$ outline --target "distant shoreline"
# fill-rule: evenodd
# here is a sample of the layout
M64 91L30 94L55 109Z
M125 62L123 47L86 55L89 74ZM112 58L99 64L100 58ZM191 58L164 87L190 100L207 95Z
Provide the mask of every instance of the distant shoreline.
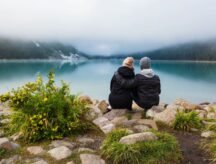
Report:
M55 59L0 59L0 63L9 62L75 62L86 61L90 60L88 61L97 60L121 60L125 58L114 58L110 59L112 58L107 59L99 58L95 58L93 59L84 59L86 60L81 59L80 61L80 59L69 61L71 60ZM215 61L197 60L151 60L154 62L170 62L183 63L187 62L188 63L216 63L216 59ZM139 61L139 59L134 59L137 61Z

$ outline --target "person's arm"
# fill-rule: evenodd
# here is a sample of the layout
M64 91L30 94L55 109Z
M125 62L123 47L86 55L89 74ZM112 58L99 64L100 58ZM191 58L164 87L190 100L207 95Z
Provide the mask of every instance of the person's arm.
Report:
M158 76L159 80L159 84L158 89L159 95L161 92L161 87L160 78Z
M115 75L113 75L113 76L110 83L110 92L112 90L114 78Z
M136 87L137 84L136 79L137 78L129 79L124 79L121 75L120 76L118 72L116 72L115 75L117 83L121 85L123 87L129 89Z

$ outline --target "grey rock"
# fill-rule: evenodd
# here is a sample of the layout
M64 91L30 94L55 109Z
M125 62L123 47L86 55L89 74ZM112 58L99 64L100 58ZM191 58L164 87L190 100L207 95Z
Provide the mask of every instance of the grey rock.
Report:
M65 159L66 158L70 156L71 156L72 152L70 149L65 146L62 146L55 148L48 151L48 152L50 155L51 156L57 160Z
M31 154L36 155L40 155L46 152L45 151L41 146L31 146L27 148L27 151Z
M114 118L111 122L117 126L123 125L121 124L125 121L129 121L128 120L126 116L122 116Z
M141 141L150 141L157 140L157 138L154 133L150 132L142 132L144 133L139 133L131 134L127 136L122 137L119 142L123 144L128 144L126 145L133 144L134 144Z
M157 124L156 124L155 120L147 119L141 119L137 121L137 124L141 125L145 125L149 126L149 127L154 129L157 130L158 130Z
M78 142L80 142L80 145L84 147L88 147L94 144L95 140L91 138L83 137L79 138L78 137Z
M0 121L1 124L6 124L10 123L10 119L4 119Z
M97 106L101 111L102 113L106 113L109 105L105 100L101 100L103 101L99 102L98 106Z
M104 117L111 121L112 120L116 117L119 117L125 115L127 111L126 109L114 109L104 115L102 116Z
M94 120L93 121L94 124L96 125L106 134L113 130L114 128L115 130L115 125L109 121L106 117L100 117Z
M145 125L137 125L133 127L133 128L135 132L140 132L138 133L143 132L150 130L149 129L149 127Z
M125 127L130 127L136 125L138 120L137 119L133 119L131 120L127 120L122 122L122 126Z
M214 112L208 112L207 116L205 116L209 119L216 119L216 113Z
M93 103L90 97L86 95L81 95L80 97L79 95L79 100L83 102L88 104L92 104Z
M2 144L9 142L9 139L5 137L4 138L0 138L0 148Z
M101 126L101 130L106 134L110 133L111 131L115 129L115 125L112 123L110 123L106 125L102 127Z
M2 159L0 162L0 164L14 164L18 163L21 159L22 158L18 155L15 155L7 159Z
M93 121L94 124L100 127L101 127L108 124L109 123L111 122L105 117L100 117L94 120Z
M105 161L102 159L101 158L99 155L89 154L81 154L80 157L81 160L81 164L105 164Z
M163 112L157 113L154 115L154 120L156 121L160 121L165 123L170 124L175 120L175 117L177 113L177 111L179 108L175 105L169 105Z
M53 140L49 146L53 147L57 148L55 147L65 146L71 149L74 149L76 147L76 143L63 140L54 140L54 142Z
M70 161L65 164L75 164L74 161Z
M10 142L8 138L0 138L0 148L3 148L7 150L12 150L16 149L20 147L21 146L16 143L12 142Z
M201 135L201 137L208 138L212 137L214 134L214 132L212 131L205 131L207 132L202 132Z
M102 116L103 115L100 109L94 106L89 106L89 110L88 111L85 115L85 118L90 121L91 121L97 118Z
M45 160L41 159L41 160L31 163L33 164L48 164Z
M78 153L85 152L85 151L94 153L95 151L93 149L87 148L79 148L78 151Z

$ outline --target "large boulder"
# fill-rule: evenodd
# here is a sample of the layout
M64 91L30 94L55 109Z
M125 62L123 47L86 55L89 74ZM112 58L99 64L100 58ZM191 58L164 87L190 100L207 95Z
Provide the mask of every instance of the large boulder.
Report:
M128 144L126 145L133 144L134 144L141 141L150 141L157 140L157 137L154 133L150 132L142 132L144 133L139 133L131 134L127 136L122 137L119 142L123 144Z
M80 156L81 164L105 164L105 161L102 159L101 158L99 155L89 154L81 154Z
M171 124L175 119L176 113L177 115L177 110L179 109L178 106L174 105L168 105L168 107L162 112L155 114L154 119L155 121L159 121L163 122L167 124Z
M59 160L67 158L70 156L71 156L72 152L70 149L65 146L62 146L55 148L48 151L48 152L50 155L51 156L57 160Z

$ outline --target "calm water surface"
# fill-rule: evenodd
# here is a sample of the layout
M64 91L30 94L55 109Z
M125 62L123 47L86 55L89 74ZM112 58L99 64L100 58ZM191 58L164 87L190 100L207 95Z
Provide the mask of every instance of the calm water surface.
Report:
M48 71L54 68L56 75L56 79L59 85L61 80L63 80L70 84L72 93L82 93L98 99L107 99L109 93L110 81L114 73L121 64L121 60L93 60L79 63L65 63L58 61L33 61L29 62L5 61L0 61L0 93L3 93L30 81L34 81L35 77L40 73L45 78ZM178 98L183 98L193 102L199 102L208 101L212 102L216 101L216 63L207 63L185 62L176 62L154 61L152 66L155 71L155 73L159 75L161 79L162 88L161 101L169 103ZM137 60L135 68L136 73L140 72Z

